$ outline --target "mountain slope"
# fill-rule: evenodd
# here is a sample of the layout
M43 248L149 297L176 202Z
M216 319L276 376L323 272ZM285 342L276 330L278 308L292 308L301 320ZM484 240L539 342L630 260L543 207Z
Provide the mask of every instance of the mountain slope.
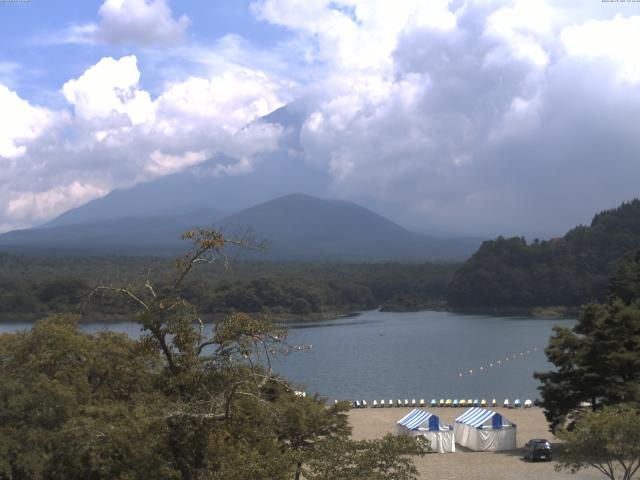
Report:
M454 306L473 307L522 307L559 305L576 306L594 300L603 300L607 294L608 279L624 256L640 248L640 200L636 199L617 208L596 214L590 226L579 226L571 230L562 238L528 244L523 238L507 238L500 237L495 240L484 242L480 248L456 273L449 287L449 303Z
M200 209L189 213L147 217L127 217L80 224L55 226L13 231L0 235L0 250L15 252L46 254L89 255L123 254L128 255L173 255L185 249L186 243L180 239L182 232L198 226L211 225L217 220L224 216L218 211L210 209Z
M273 260L383 261L462 260L480 245L477 239L437 239L419 235L403 228L385 218L351 202L321 199L301 194L292 194L262 203L220 220L217 211L201 210L186 215L176 214L159 217L132 217L71 225L63 225L11 232L0 236L0 249L8 251L75 254L134 254L177 255L183 252L186 246L180 239L180 232L196 226L215 226L231 236L251 228L255 239L268 241L268 248L262 252L236 252L246 258Z
M365 261L408 260L413 261L422 259L449 260L465 258L479 242L475 240L430 238L409 231L381 216L352 202L320 199L301 194L292 194L252 207L227 218L219 224L224 231L242 230L252 226L256 238L267 240L269 245L264 255L272 259L321 260L361 260Z
M128 217L154 217L177 214L183 214L202 208L214 209L229 212L234 212L291 192L291 184L301 191L316 195L322 194L330 180L328 173L318 170L305 161L300 153L299 132L303 117L297 105L287 105L254 122L281 126L284 130L277 150L256 156L250 173L226 174L221 171L238 164L238 159L219 154L202 163L177 173L170 174L124 189L117 189L106 195L64 213L44 225L48 227L89 223Z

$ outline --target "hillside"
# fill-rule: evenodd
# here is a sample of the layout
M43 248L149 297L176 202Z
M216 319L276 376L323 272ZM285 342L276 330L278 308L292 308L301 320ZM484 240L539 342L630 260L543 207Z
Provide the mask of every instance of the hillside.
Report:
M253 228L256 238L268 240L268 248L260 257L278 260L382 261L451 260L467 258L479 243L477 239L440 239L424 236L411 232L381 216L352 202L321 199L301 194L292 194L250 208L224 219L219 225L226 231L242 230L247 227Z
M616 208L596 214L589 226L578 226L561 238L530 243L519 237L509 238L500 237L495 240L484 242L480 248L456 273L449 287L448 301L450 305L460 307L523 307L559 305L576 306L592 300L601 300L607 296L607 280L623 257L640 247L640 200L636 199Z
M61 225L11 232L0 236L0 250L23 253L78 255L103 255L108 254L177 256L185 250L185 243L179 239L182 232L194 227L207 226L218 228L230 235L251 230L255 239L268 242L268 249L259 252L231 251L246 259L269 260L338 261L389 261L460 260L468 257L479 244L478 239L437 239L416 234L367 209L350 202L322 199L300 194L292 194L259 204L222 219L219 211L202 209L184 214L178 213L153 217L131 217L67 225Z
M52 254L71 255L108 255L112 254L129 255L173 255L185 249L185 243L181 239L181 233L197 226L211 225L225 215L212 209L202 209L181 214L147 217L127 217L93 222L11 231L0 236L0 251L48 255Z

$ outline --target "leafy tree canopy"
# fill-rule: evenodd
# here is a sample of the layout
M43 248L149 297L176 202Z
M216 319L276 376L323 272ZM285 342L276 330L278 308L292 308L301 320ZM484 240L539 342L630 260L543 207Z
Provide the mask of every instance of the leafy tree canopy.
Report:
M640 254L625 257L619 269L612 279L609 300L604 304L591 303L583 307L577 324L572 328L555 327L549 345L545 351L550 362L557 366L555 371L534 374L542 383L541 390L547 418L553 430L565 423L569 414L575 411L583 401L591 402L594 409L599 405L611 405L623 403L640 405Z
M323 457L337 440L344 452L354 452L350 460L372 472L409 472L407 476L390 476L385 478L411 479L412 462L401 454L413 452L408 442L358 443L348 439L350 431L345 415L348 405L342 403L328 408L321 397L297 397L287 381L270 371L270 356L287 353L292 347L287 344L286 331L275 327L266 319L236 312L215 324L212 334L207 334L196 307L182 296L182 283L200 261L212 262L230 241L215 231L199 230L186 233L194 248L178 261L174 282L157 289L150 278L139 288L104 285L95 291L121 295L137 306L139 320L143 333L139 341L109 331L90 335L78 329L78 317L58 315L39 322L29 331L0 336L0 480L148 479L215 480L283 479L301 475L303 465L308 465L309 478L319 478Z
M568 470L575 473L584 468L591 467L596 469L611 480L632 480L640 468L640 411L637 407L621 406L605 407L601 411L584 413L575 424L571 431L563 429L558 432L559 437L565 442L563 453L560 457L558 465L560 469Z
M500 237L495 240L484 242L480 248L455 274L449 287L448 298L449 304L460 307L528 307L561 305L576 306L595 300L604 301L607 295L607 280L623 257L640 245L640 200L636 199L617 208L597 214L589 226L579 226L568 232L564 237L528 243L521 237L508 238Z

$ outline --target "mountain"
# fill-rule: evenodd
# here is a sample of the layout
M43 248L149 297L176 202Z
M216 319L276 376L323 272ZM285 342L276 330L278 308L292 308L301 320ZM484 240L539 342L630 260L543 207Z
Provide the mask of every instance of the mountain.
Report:
M233 166L238 165L238 159L219 153L206 161L177 173L167 175L123 189L116 189L106 195L64 213L42 226L49 227L90 223L129 217L138 218L185 214L202 208L236 212L256 204L291 192L291 185L295 185L298 190L314 195L324 195L326 185L330 182L329 174L309 164L301 153L299 142L299 132L303 117L298 106L294 104L283 107L254 122L276 125L282 128L284 133L276 150L258 155L252 163L251 171L238 174L224 173L224 170L233 171Z
M209 210L192 211L189 215L175 214L158 217L132 217L69 225L62 225L10 232L0 236L0 249L25 252L31 251L76 254L135 254L178 255L184 251L186 244L179 239L181 231L197 226L214 226L231 236L251 229L256 240L267 240L268 248L263 252L238 252L246 258L276 260L339 261L385 261L460 260L466 258L481 242L476 239L439 239L416 234L367 209L347 201L322 199L302 194L292 194L259 204L222 219L217 212Z
M495 240L484 242L480 248L456 273L449 287L448 301L451 305L461 307L523 307L564 305L577 306L593 300L604 300L607 295L608 278L615 272L618 265L625 255L631 254L640 248L640 200L636 199L595 215L589 226L579 226L571 230L563 237L529 244L521 237L507 238L499 237Z
M211 209L199 209L188 213L146 217L127 217L68 225L48 226L30 229L13 231L0 235L0 250L25 253L75 255L105 255L109 254L128 255L173 255L185 249L185 242L181 240L181 233L194 227L210 225L224 216L221 212Z
M268 240L269 245L263 256L279 260L353 260L371 261L402 260L411 261L428 259L433 260L459 260L467 257L480 242L476 239L439 239L416 234L367 209L349 201L321 199L302 194L292 194L269 201L242 211L223 220L219 225L223 231L231 232L251 227L256 238Z

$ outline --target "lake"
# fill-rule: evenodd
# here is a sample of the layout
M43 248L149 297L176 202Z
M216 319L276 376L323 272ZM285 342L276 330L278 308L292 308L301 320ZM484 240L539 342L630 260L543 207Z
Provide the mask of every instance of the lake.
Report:
M317 392L332 399L366 399L370 404L372 400L451 398L496 398L501 404L504 398L536 399L538 382L532 378L533 372L551 369L543 353L554 325L572 326L576 320L543 319L526 317L479 315L428 311L404 313L365 311L356 316L318 322L289 323L289 343L297 345L312 345L310 349L277 358L274 363L275 369L310 393ZM105 324L101 323L83 324L85 330L93 332L106 329L124 332L135 338L141 333L136 323ZM29 324L0 324L0 332L29 328Z

